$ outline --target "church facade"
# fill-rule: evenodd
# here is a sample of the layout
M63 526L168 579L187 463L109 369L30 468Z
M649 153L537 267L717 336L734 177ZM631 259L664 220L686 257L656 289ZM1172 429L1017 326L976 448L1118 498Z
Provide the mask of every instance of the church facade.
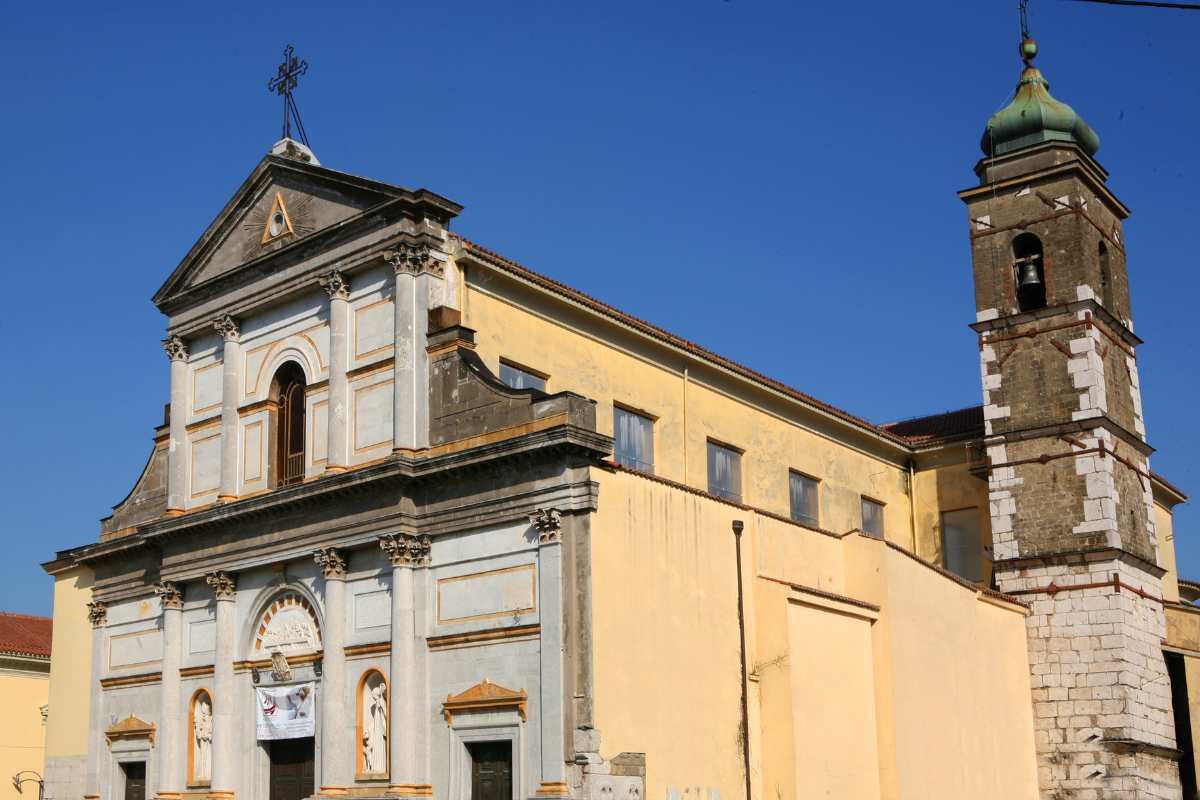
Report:
M989 121L976 187L964 190L975 274L983 406L884 426L859 419L516 263L450 231L461 206L428 190L410 190L323 167L308 147L284 138L256 167L153 299L165 316L170 402L143 473L92 542L60 553L44 567L60 581L55 614L79 613L75 595L86 591L92 638L51 676L86 688L87 720L73 743L47 754L47 797L58 800L378 798L660 800L755 798L1181 798L1196 793L1190 705L1200 696L1200 612L1175 569L1171 509L1187 498L1149 467L1121 224L1129 212L1108 187L1095 135L1071 109L1051 97L1026 42L1026 67L1012 104Z

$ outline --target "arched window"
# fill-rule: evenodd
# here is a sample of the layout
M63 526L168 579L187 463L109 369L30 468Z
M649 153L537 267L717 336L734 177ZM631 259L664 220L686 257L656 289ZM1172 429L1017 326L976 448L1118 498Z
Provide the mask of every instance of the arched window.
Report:
M277 370L272 385L272 399L278 404L274 429L276 460L274 467L275 481L276 486L285 486L302 481L305 473L305 396L306 382L304 373L296 363L288 361Z
M1046 307L1046 295L1042 243L1038 237L1030 233L1022 233L1013 240L1013 263L1018 307L1024 312Z
M357 760L357 777L361 779L384 778L388 776L389 753L388 738L390 734L388 688L387 681L378 669L367 669L360 678L356 695L357 713Z
M1100 272L1100 300L1105 309L1115 314L1113 306L1113 285L1109 252L1106 243L1102 239L1098 246L1098 256Z
M201 689L194 693L189 707L188 742L188 787L211 786L213 723L213 706L211 697L207 690Z

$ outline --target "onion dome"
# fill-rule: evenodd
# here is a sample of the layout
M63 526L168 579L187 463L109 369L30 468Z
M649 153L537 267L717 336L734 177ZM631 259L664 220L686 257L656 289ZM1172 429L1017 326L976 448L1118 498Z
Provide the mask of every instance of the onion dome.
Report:
M1048 141L1074 142L1090 155L1094 155L1099 148L1099 138L1080 116L1069 106L1051 96L1048 83L1040 71L1031 64L1037 53L1037 44L1032 38L1025 38L1021 44L1021 54L1025 66L1012 101L990 118L982 138L981 146L985 155L996 156Z

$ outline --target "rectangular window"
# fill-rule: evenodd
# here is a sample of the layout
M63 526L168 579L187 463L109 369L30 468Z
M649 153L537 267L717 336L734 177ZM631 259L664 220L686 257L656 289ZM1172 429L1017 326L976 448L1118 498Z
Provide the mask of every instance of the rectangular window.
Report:
M654 472L653 421L650 417L618 406L614 406L615 461L624 466L648 473Z
M741 470L740 466L741 452L709 440L707 447L708 481L708 491L712 494L736 502L741 503Z
M944 567L968 581L979 582L983 579L984 550L981 535L980 515L978 509L970 508L961 510L942 512L941 517Z
M508 361L500 360L500 380L507 385L515 389L525 389L532 388L545 391L546 383L546 376L532 372L526 368L519 367Z
M819 523L819 481L810 477L794 471L789 471L789 486L791 518L796 521L816 527Z
M879 538L884 538L884 504L878 502L863 496L861 500L862 518L862 529L865 534Z

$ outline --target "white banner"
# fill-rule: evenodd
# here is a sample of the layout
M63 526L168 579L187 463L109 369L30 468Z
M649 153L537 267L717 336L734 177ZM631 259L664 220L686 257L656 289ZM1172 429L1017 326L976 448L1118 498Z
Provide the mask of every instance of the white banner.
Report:
M257 739L262 740L288 739L315 736L314 706L315 682L308 682L302 684L269 688L256 687L258 706L256 717Z

